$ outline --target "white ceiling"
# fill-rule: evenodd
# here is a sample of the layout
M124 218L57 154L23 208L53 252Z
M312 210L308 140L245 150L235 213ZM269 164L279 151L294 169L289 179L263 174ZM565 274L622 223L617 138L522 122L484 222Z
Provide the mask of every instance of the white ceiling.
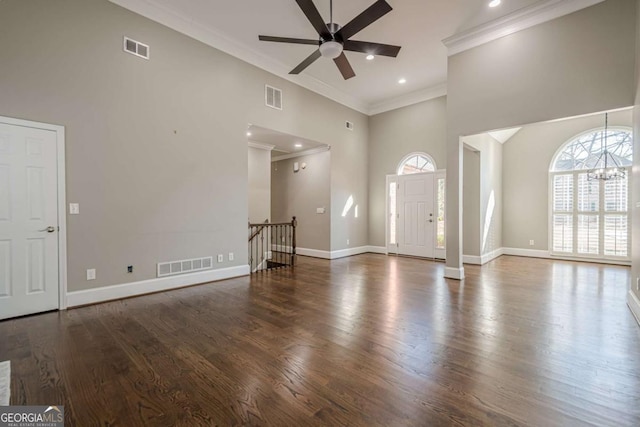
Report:
M327 144L291 135L273 130L254 125L249 125L247 138L249 142L263 146L264 148L273 149L272 156L275 157L282 155L300 153L306 152L310 150L321 148L330 148ZM300 144L300 148L295 146Z
M333 99L354 100L368 108L416 92L434 90L444 92L447 73L447 52L442 40L455 34L494 20L544 0L503 0L503 4L495 8L488 8L488 0L387 0L394 10L356 35L352 39L399 45L403 47L397 58L378 57L372 61L367 61L364 54L350 52L346 53L357 76L345 82L332 61L322 57L299 75L292 78L286 74L314 51L314 46L264 42L258 41L258 34L299 38L317 38L315 31L294 0L244 0L228 1L194 0L111 0L116 3L191 35L201 35L200 39L213 39L226 46L215 46L255 64L266 64L265 68L282 76L321 92L323 87L334 94ZM334 21L344 25L372 4L375 0L334 0ZM322 15L329 22L329 0L313 0ZM397 84L400 77L407 79L406 85Z
M345 81L331 59L320 58L299 75L293 76L287 73L314 51L314 46L258 41L258 35L264 35L310 39L317 38L317 34L294 0L108 0L190 36L257 66L366 114L374 114L446 94L447 64L447 49L442 41L446 38L451 54L597 3L604 0L502 0L500 7L488 8L489 0L387 0L393 10L350 39L403 46L397 58L378 57L372 61L367 61L364 54L353 52L346 53L357 76ZM333 9L334 22L344 25L375 2L375 0L334 0ZM321 15L329 22L329 0L313 0ZM408 81L403 85L398 84L400 77Z

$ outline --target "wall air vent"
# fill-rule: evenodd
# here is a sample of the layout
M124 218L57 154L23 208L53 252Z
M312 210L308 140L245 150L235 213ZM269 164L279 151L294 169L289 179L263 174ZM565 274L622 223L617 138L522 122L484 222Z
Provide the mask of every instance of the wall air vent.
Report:
M124 37L124 51L145 59L149 59L149 55L150 49L148 45L141 43L127 37Z
M351 122L350 121L346 121L346 127L347 129L352 131L354 128L354 124Z
M212 269L213 265L213 257L207 257L203 258L199 258L186 260L173 261L160 263L157 264L157 277L169 276L194 272Z
M282 110L282 90L278 89L265 84L265 99L266 105L270 107L275 109Z

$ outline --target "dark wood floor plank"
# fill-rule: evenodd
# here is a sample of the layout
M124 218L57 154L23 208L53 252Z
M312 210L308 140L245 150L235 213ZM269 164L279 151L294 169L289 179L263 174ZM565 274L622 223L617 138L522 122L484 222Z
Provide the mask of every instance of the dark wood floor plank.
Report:
M331 261L300 257L294 268L55 313L51 313L0 322L0 360L12 360L12 404L64 403L68 425L275 425L450 426L591 425L640 426L640 330L625 304L630 269L624 267L504 256L482 267L467 266L465 282L443 279L443 263L370 254Z

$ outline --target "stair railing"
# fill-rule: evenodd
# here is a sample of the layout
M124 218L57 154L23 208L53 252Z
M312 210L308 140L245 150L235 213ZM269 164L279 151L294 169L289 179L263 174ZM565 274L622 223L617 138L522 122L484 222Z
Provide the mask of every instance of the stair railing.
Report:
M249 240L248 238L249 262L250 268L252 273L268 270L282 268L291 267L295 266L296 245L296 233L297 221L295 215L291 222L271 223L267 220L263 223L259 223L255 224L249 223Z

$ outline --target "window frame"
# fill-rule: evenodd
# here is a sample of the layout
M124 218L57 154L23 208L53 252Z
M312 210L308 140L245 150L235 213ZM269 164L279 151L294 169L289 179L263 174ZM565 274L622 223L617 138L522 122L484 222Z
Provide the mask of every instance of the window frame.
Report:
M605 211L605 181L598 181L598 208L597 212L580 211L578 202L579 194L579 175L587 173L588 169L555 170L556 163L559 157L569 145L585 135L596 132L601 132L605 129L601 127L582 132L574 136L561 145L552 158L548 173L548 248L550 255L555 257L581 259L596 261L607 261L628 263L631 259L632 232L631 227L631 202L630 198L633 193L633 186L631 174L631 166L622 167L626 171L627 186L627 202L626 211ZM605 218L609 216L617 216L624 215L627 219L627 256L605 255ZM598 254L578 253L578 218L583 215L598 215ZM572 215L572 252L562 252L554 250L554 216L560 214ZM555 211L555 203L554 182L557 175L570 175L572 179L572 211ZM631 127L615 126L608 129L628 132L633 140L633 133Z
M405 174L401 173L403 168L407 161L414 157L419 156L426 158L433 166L433 170L426 170L415 173L433 173L438 171L436 163L432 156L424 152L412 152L403 157L396 168L396 175L400 176Z

